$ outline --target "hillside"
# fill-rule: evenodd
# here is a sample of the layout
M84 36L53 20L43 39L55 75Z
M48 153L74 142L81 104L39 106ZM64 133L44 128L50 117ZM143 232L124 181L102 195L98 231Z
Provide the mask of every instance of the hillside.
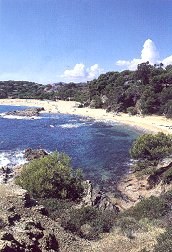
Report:
M120 72L108 72L99 76L98 78L86 83L68 83L70 84L62 83L57 83L45 85L24 81L8 81L0 82L0 98L24 98L49 99L54 100L58 99L63 100L73 100L81 102L83 106L89 106L93 108L104 108L108 111L121 112L127 112L132 115L137 114L149 114L166 115L166 117L172 117L172 65L168 65L165 69L162 64L150 65L149 62L138 64L136 72L127 70Z

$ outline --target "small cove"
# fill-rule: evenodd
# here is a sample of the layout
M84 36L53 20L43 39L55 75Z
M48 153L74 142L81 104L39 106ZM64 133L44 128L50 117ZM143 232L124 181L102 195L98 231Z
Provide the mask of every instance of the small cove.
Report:
M133 128L117 123L112 122L106 123L87 118L74 115L58 114L43 114L37 119L33 120L25 118L6 118L0 117L0 166L7 164L23 163L22 154L26 148L41 148L50 151L56 151L64 152L70 156L72 160L72 165L77 168L81 168L83 171L86 179L91 179L95 185L102 187L105 191L113 191L116 183L120 178L123 175L128 171L129 167L130 159L128 151L133 141L141 133ZM17 109L23 109L23 107L9 106L0 106L0 113Z

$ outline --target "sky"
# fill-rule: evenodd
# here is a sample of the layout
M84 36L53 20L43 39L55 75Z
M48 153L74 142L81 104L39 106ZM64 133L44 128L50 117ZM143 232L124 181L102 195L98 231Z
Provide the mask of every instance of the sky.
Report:
M172 0L0 0L0 80L24 80L33 81L44 84L58 82L77 82L88 81L98 77L102 73L110 71L121 71L125 69L135 70L138 64L148 61L152 64L162 62L165 66L172 63Z

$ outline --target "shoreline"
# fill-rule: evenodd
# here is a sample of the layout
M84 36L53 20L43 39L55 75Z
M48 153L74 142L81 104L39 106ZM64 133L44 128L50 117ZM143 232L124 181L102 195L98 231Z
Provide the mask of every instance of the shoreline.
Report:
M107 113L105 109L94 109L86 107L82 108L78 108L79 102L71 101L64 101L60 100L56 101L29 99L0 99L0 105L20 106L39 107L44 107L45 111L42 113L56 113L71 114L86 117L92 118L96 120L100 120L106 122L110 121L115 122L135 128L137 130L154 133L163 132L168 134L172 134L172 119L168 119L163 116L158 116L154 115L141 117L142 116L129 116L128 114L122 113L117 114L110 112Z

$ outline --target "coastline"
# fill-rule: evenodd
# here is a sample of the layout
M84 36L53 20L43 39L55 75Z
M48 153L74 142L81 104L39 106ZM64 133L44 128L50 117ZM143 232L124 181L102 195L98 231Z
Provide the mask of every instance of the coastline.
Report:
M116 122L123 124L128 125L142 131L154 133L163 132L168 134L172 134L172 119L168 119L163 116L158 116L154 115L142 117L140 116L129 116L128 114L122 113L117 114L110 112L107 113L105 109L94 109L86 107L84 108L78 108L78 102L72 101L64 101L60 100L56 101L27 99L0 99L0 105L8 105L17 106L44 107L45 111L42 113L55 113L72 114L91 118L107 122L109 121Z

